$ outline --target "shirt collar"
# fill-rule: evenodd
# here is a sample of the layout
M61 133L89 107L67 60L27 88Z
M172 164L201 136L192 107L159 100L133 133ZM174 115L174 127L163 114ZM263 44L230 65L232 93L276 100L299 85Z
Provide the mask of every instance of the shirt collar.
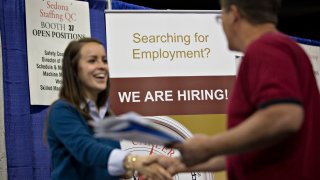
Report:
M84 103L84 102L80 104L80 108L83 109L85 108L86 104L88 105L89 109L89 114L94 121L98 121L102 120L105 116L106 113L108 109L109 104L107 100L104 105L99 108L99 110L97 110L95 103L91 100L90 99L86 99L86 103Z

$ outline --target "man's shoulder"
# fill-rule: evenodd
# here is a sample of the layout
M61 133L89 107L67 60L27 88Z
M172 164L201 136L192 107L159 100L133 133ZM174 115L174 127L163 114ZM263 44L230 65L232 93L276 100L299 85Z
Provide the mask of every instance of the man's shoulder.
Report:
M271 33L267 33L262 36L261 35L260 41L256 41L259 43L262 43L266 45L275 46L294 46L294 47L298 46L297 42L291 37L287 35L280 32L273 32Z
M247 54L266 54L264 53L270 54L270 52L272 52L271 54L278 53L276 52L282 53L286 52L288 53L292 51L296 52L300 52L302 50L301 48L295 40L289 36L280 32L270 32L262 35L256 40L249 45L246 51Z

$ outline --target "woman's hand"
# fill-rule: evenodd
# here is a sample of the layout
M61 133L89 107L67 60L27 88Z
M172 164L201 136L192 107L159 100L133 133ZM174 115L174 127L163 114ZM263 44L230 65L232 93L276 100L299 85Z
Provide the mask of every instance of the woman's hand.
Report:
M180 172L184 172L188 170L186 166L181 162L180 158L172 158L172 157L153 155L155 156L150 156L142 163L145 165L151 165L155 163L160 165L169 172L172 176Z
M131 171L137 171L140 177L141 176L142 176L144 180L156 180L154 179L161 180L172 180L172 177L169 172L168 172L160 165L156 163L154 163L147 165L143 163L150 157L148 156L141 156L133 155L129 155L125 158L124 165L125 169L130 172Z

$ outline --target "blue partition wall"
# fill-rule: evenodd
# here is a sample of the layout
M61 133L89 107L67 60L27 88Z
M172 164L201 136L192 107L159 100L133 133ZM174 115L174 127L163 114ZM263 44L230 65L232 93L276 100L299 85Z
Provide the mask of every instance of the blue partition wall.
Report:
M43 124L47 109L47 106L31 106L29 96L28 72L26 38L25 13L25 0L0 0L0 26L2 42L3 63L4 105L6 149L7 154L8 174L8 179L11 180L15 179L19 180L26 179L38 180L50 179L50 161L48 148L42 142L42 134ZM106 46L105 20L104 12L106 5L106 0L87 0L89 2L90 12L91 36L101 40ZM147 8L118 1L113 1L112 5L113 9L150 9ZM303 41L302 43L320 46L320 42L298 38L298 41Z

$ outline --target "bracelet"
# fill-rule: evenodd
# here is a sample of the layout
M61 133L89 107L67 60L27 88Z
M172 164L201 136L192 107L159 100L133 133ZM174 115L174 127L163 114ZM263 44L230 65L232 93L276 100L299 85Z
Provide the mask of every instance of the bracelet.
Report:
M137 156L129 154L125 157L124 161L123 166L126 171L125 175L123 175L127 178L129 178L133 176L135 171L134 168L134 164L137 160Z
M133 170L134 168L134 164L137 160L137 156L129 154L125 157L123 165L126 170Z

